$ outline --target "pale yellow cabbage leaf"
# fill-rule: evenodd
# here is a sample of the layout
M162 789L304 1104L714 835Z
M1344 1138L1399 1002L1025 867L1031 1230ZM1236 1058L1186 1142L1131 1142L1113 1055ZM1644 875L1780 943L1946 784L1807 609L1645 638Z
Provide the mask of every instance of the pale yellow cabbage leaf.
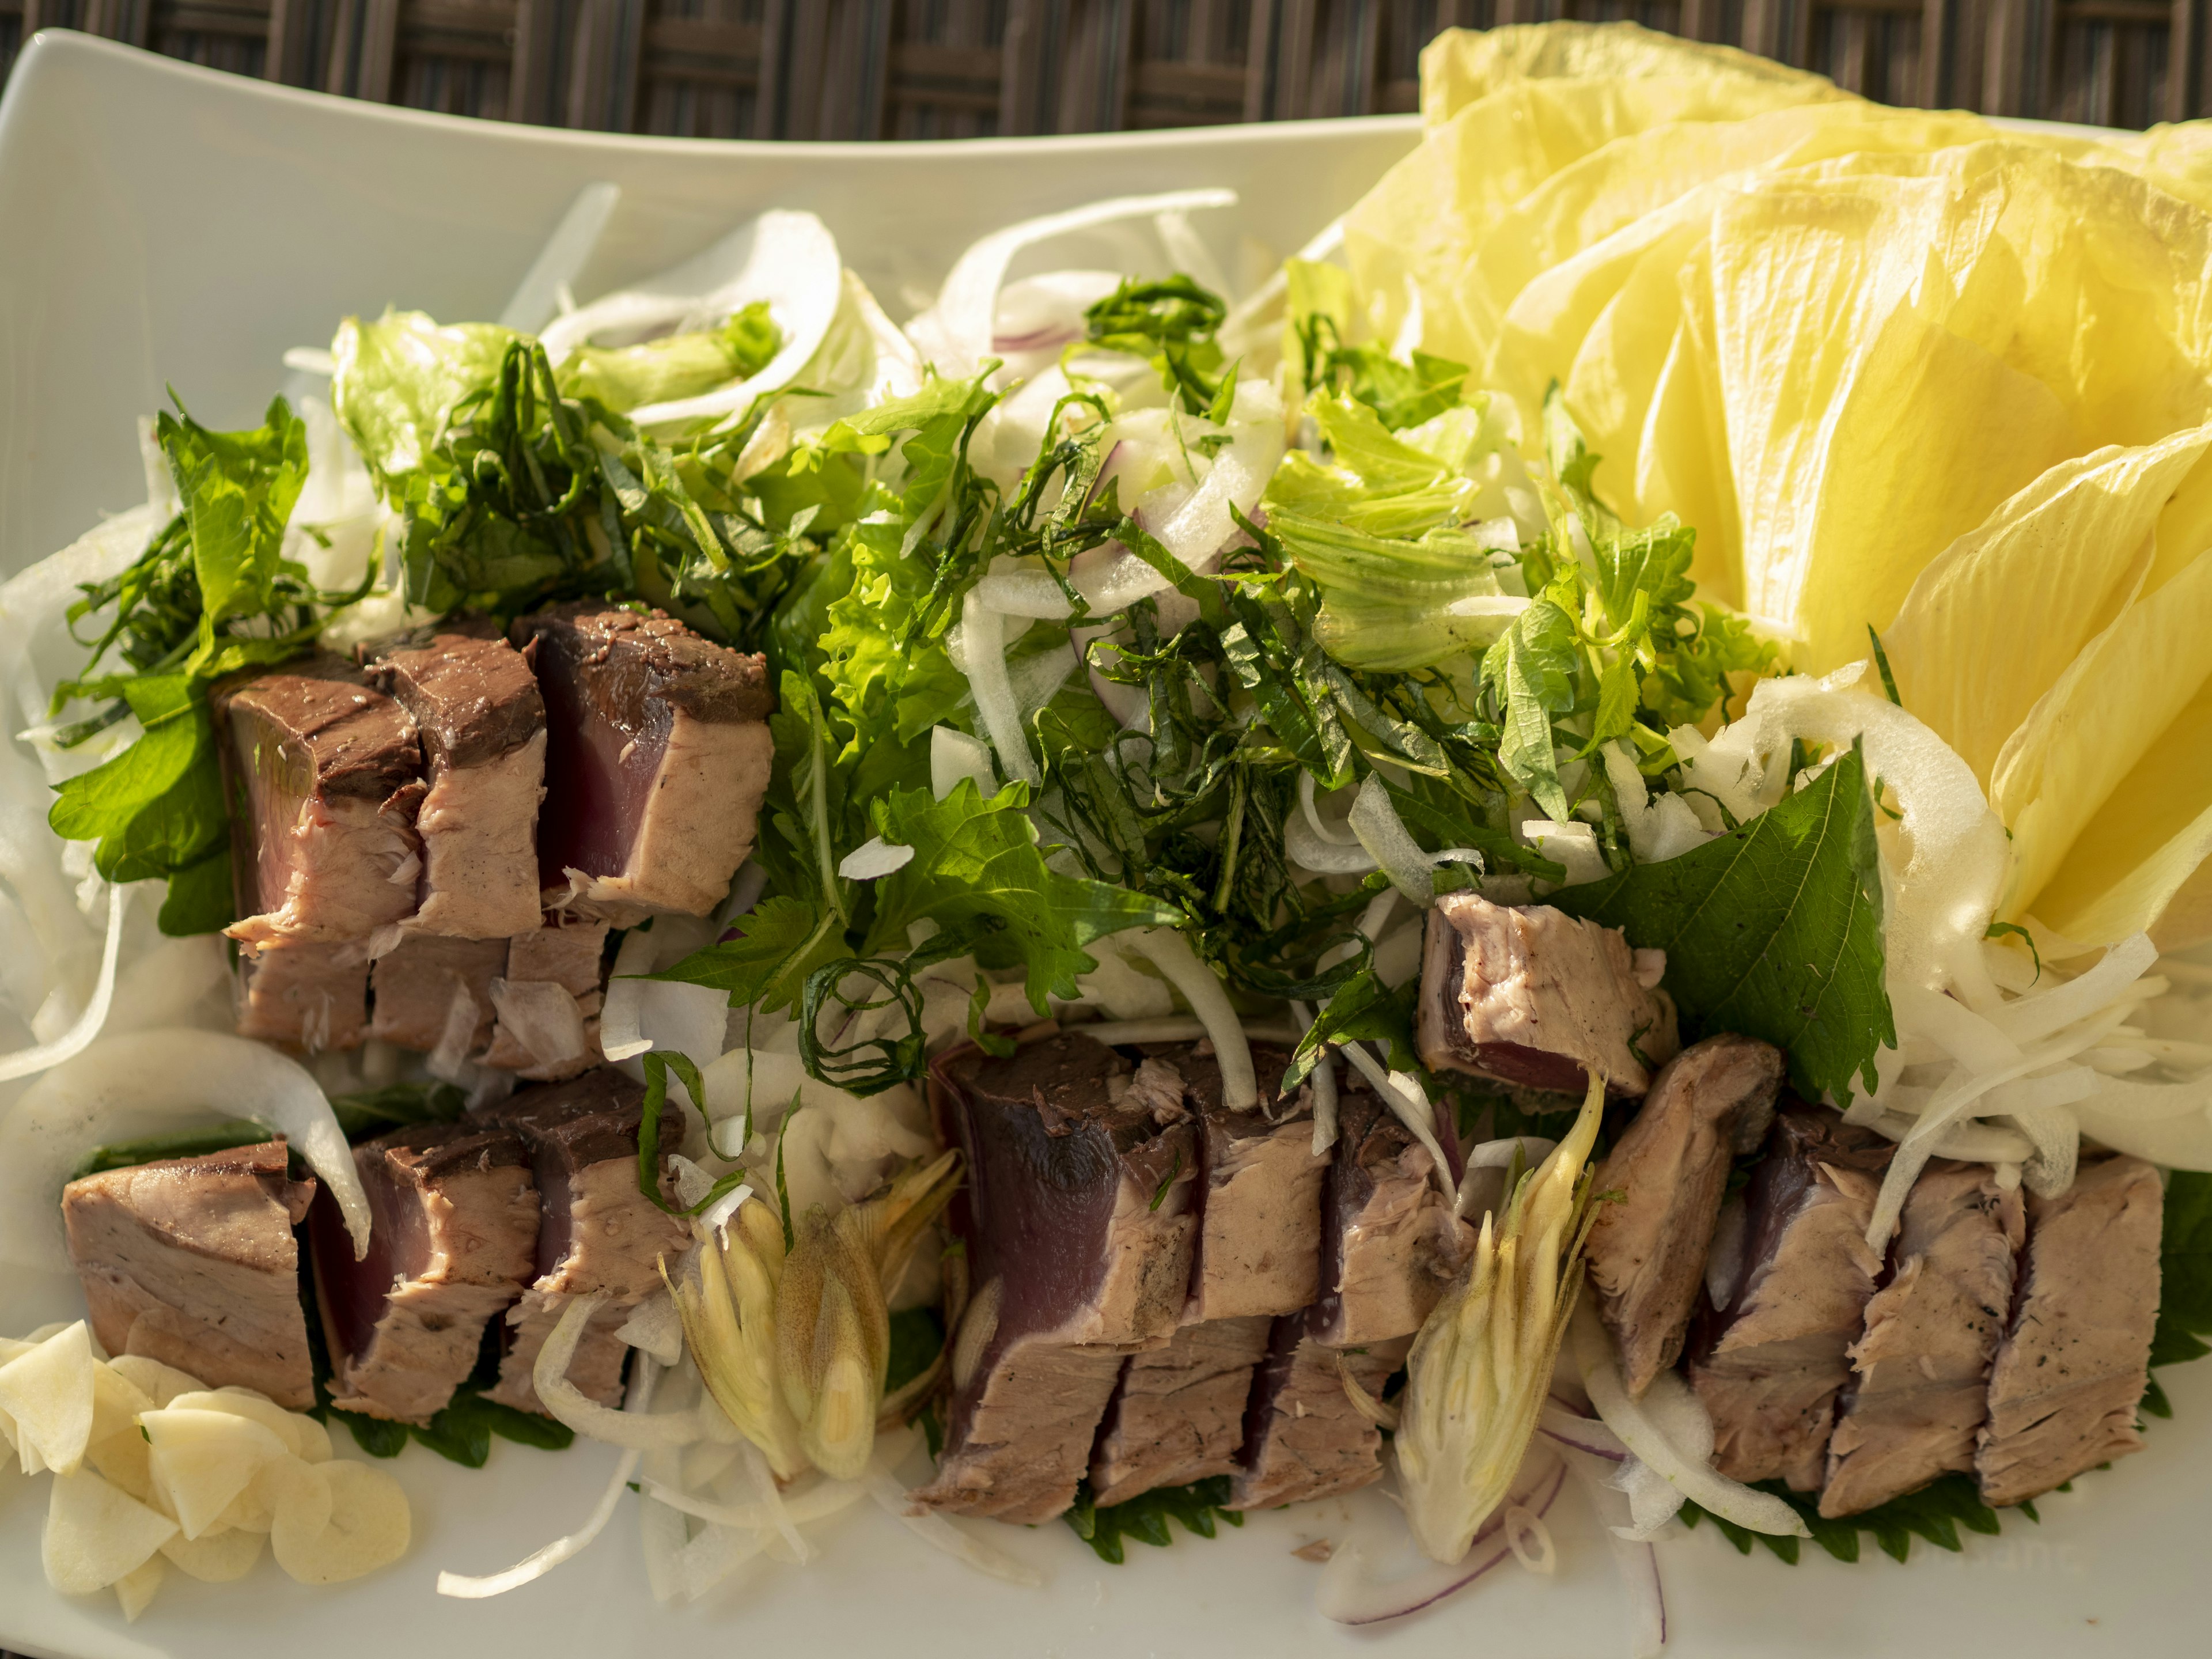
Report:
M2212 938L2212 682L2209 682L2112 794L2033 903L2035 919L2065 937L2085 945L2106 945L2147 929L2163 950L2179 950Z
M1797 666L1822 672L1864 656L1868 622L1887 626L1922 564L2072 448L2075 441L2062 405L2050 390L2004 362L1987 341L1954 330L1996 312L1978 290L2003 283L2003 249L1993 246L1999 200L1942 177L1790 177L1753 183L1719 203L1711 234L1716 368L1740 520L1732 529L1746 609L1798 643Z
M1884 641L1905 706L1944 738L1987 787L2004 744L2080 653L2135 598L2149 563L2155 528L2176 489L2196 473L2212 441L2212 426L2197 426L2144 447L2111 447L2058 464L2000 506L1982 525L1959 538L1920 572Z
M1425 125L1442 125L1465 106L1505 86L1527 80L1689 77L1765 90L1784 89L1797 100L1849 99L1828 79L1728 46L1692 41L1625 21L1595 24L1562 21L1550 23L1512 25L1481 31L1452 29L1437 35L1420 55L1421 107Z
M1512 83L1462 109L1391 169L1346 217L1346 255L1363 301L1363 320L1376 338L1394 339L1417 292L1423 309L1423 349L1461 362L1477 362L1486 355L1482 342L1459 317L1462 275L1500 215L1558 171L1617 138L1674 122L1733 120L1803 100L1788 86L1735 85L1701 76L1641 80L1536 81Z
M1990 797L2013 836L2014 877L2000 915L2014 921L2030 913L2057 932L2085 944L2101 943L2146 927L2197 868L2188 833L2211 799L2212 757L2202 714L2191 714L2212 676L2212 552L2206 552L2160 588L2136 600L2081 652L2006 744L1995 768Z
M1488 339L1500 328L1516 295L1546 271L1649 215L1668 210L1705 185L1733 176L1775 172L1869 151L1910 153L1988 138L1994 131L1976 116L1896 111L1854 102L1781 108L1733 120L1673 122L1615 140L1561 168L1498 216L1467 268L1459 304L1470 332Z

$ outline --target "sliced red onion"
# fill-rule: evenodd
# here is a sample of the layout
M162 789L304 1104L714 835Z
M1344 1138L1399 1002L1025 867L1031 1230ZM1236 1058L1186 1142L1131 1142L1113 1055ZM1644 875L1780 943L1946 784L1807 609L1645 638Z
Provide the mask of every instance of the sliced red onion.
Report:
M1539 1419L1538 1431L1560 1446L1615 1464L1627 1462L1632 1455L1619 1437L1599 1419L1577 1415L1553 1400L1546 1403Z
M1504 1535L1506 1513L1516 1507L1541 1520L1556 1503L1567 1474L1559 1456L1538 1449L1525 1462L1508 1501L1476 1531L1468 1553L1455 1564L1438 1564L1424 1560L1419 1570L1384 1581L1370 1575L1367 1553L1357 1533L1338 1548L1324 1569L1316 1595L1316 1608L1325 1617L1342 1625L1364 1626L1403 1617L1438 1603L1462 1589L1514 1555Z

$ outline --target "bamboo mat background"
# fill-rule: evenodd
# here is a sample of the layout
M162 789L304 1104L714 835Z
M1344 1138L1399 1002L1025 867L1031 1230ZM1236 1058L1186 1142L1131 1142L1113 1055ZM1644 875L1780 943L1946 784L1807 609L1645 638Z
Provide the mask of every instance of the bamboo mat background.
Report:
M2209 112L2208 0L0 0L0 76L37 28L74 27L239 74L448 113L588 129L707 137L898 139L1184 126L1413 109L1419 48L1440 28L1557 18L1633 19L1656 28L1740 46L1830 75L1843 86L1884 101L2134 127Z

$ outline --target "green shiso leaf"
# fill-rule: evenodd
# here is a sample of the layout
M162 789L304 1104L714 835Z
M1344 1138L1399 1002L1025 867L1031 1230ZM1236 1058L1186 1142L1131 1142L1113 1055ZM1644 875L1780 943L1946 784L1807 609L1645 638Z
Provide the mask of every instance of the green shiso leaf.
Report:
M2169 1176L2162 1221L2160 1303L2149 1361L2152 1366L2169 1365L2202 1358L2212 1350L2202 1339L2212 1334L2212 1175L2177 1170ZM2171 1415L2160 1390L2155 1404L2147 1396L2145 1408L2160 1416Z
M1917 1491L1851 1516L1832 1520L1819 1514L1816 1495L1793 1492L1779 1480L1758 1483L1758 1489L1781 1498L1804 1520L1814 1542L1838 1560L1851 1564L1861 1559L1861 1533L1870 1535L1882 1552L1900 1563L1907 1560L1914 1537L1954 1553L1963 1548L1958 1528L1992 1536L2001 1533L2000 1512L1984 1503L1971 1476L1949 1473ZM1785 1562L1793 1565L1801 1558L1799 1539L1756 1534L1713 1516L1691 1501L1680 1512L1680 1518L1689 1527L1710 1520L1741 1553L1749 1554L1757 1543ZM2015 1506L2031 1522L2039 1519L2031 1504Z
M1668 861L1635 866L1605 880L1562 890L1548 901L1573 915L1622 929L1632 945L1667 952L1667 984L1680 1011L1686 1042L1711 1032L1729 1031L1763 1038L1788 1052L1794 1085L1812 1099L1826 1092L1847 1103L1858 1083L1873 1087L1875 1050L1897 1042L1883 982L1882 913L1872 811L1862 755L1854 744L1806 787L1735 830Z

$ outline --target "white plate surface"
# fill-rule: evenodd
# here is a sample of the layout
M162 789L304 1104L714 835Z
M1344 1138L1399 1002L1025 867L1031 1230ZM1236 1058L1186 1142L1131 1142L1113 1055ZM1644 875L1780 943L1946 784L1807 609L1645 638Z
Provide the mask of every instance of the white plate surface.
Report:
M22 55L0 109L0 572L15 570L143 495L133 425L173 386L210 425L249 425L282 381L284 348L325 341L337 316L398 303L451 319L493 316L580 185L611 179L625 192L608 240L577 289L584 295L670 264L763 207L812 209L896 315L902 285L930 286L971 237L1022 216L1101 197L1204 185L1237 187L1243 204L1201 225L1227 264L1245 237L1281 254L1351 204L1416 137L1410 118L1079 138L890 146L691 144L466 122L267 88L73 35L45 34ZM803 1571L759 1563L699 1607L664 1611L649 1597L629 1512L585 1556L540 1583L491 1603L436 1598L437 1571L495 1571L581 1520L616 1456L602 1447L553 1456L499 1443L486 1470L465 1472L412 1447L393 1466L416 1504L417 1542L399 1566L356 1586L313 1592L267 1569L240 1586L168 1583L143 1622L127 1627L108 1597L75 1602L51 1593L38 1565L43 1486L0 1475L0 1646L60 1659L374 1659L507 1652L611 1659L697 1642L758 1655L1227 1656L1370 1652L1393 1659L1482 1651L1528 1659L1610 1659L1623 1650L1626 1608L1603 1539L1571 1492L1554 1513L1561 1571L1547 1580L1508 1567L1454 1603L1393 1628L1352 1633L1310 1611L1316 1570L1289 1552L1346 1528L1346 1504L1310 1506L1103 1566L1060 1527L993 1531L1049 1576L1047 1589L1024 1592L969 1574L870 1508L832 1524L823 1559ZM1911 1565L1740 1558L1707 1528L1662 1548L1677 1656L2176 1656L2205 1652L2203 1547L2212 1535L2212 1364L2165 1373L2178 1419L2151 1425L2151 1450L2081 1483L1956 1557L1917 1545ZM0 1331L81 1310L73 1285L0 1282Z

